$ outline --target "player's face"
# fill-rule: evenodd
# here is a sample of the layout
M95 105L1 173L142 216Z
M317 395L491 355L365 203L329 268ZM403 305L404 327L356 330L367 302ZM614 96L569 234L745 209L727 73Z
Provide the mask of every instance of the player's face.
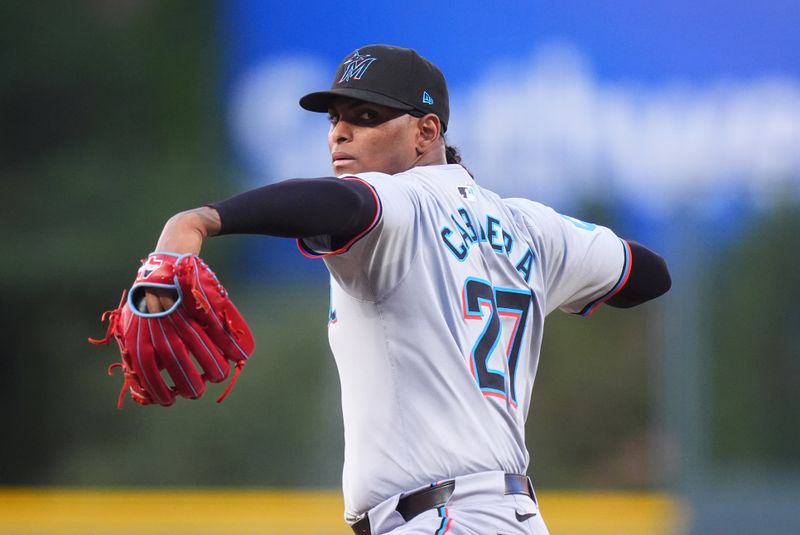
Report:
M332 160L332 167L336 175L375 171L393 174L408 170L413 167L419 156L416 150L417 119L401 111L383 106L349 98L336 98L329 107L330 129L328 136L328 145Z

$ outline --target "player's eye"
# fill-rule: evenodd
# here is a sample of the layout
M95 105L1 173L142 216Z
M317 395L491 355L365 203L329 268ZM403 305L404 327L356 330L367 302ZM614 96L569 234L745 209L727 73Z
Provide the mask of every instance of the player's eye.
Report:
M352 121L359 126L374 126L384 121L376 110L372 108L363 108L355 110Z
M328 116L328 120L330 124L334 126L337 124L339 119L338 115L329 112Z

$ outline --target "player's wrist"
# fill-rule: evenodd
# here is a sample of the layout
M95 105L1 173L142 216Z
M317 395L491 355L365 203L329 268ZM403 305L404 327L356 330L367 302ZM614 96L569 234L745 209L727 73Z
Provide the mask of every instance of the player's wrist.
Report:
M171 217L165 225L156 246L156 251L199 255L204 239L208 237L219 233L221 227L218 214L212 207L204 207L179 213Z

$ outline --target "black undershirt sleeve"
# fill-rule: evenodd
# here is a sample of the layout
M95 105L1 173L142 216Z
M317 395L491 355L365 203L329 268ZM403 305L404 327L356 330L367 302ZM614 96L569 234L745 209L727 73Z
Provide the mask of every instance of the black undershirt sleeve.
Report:
M665 260L660 256L644 246L634 241L626 240L630 247L632 260L631 271L627 283L616 295L606 302L608 305L620 308L627 308L635 306L657 297L667 292L671 286L671 278Z
M218 211L221 221L221 234L262 234L283 237L304 238L325 235L331 236L334 243L346 243L366 230L373 221L378 211L378 203L373 189L362 181L331 178L291 179L245 192L226 200L208 205Z

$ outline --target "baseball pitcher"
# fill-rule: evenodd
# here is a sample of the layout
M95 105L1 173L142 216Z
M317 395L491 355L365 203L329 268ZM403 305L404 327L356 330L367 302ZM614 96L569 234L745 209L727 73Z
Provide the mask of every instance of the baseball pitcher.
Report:
M179 396L194 398L202 394L205 380L223 381L234 362L237 373L255 347L248 328L211 271L197 256L206 237L225 234L262 234L295 238L303 255L322 259L330 272L331 296L329 338L340 376L345 433L344 493L346 522L360 535L547 534L531 480L527 476L529 459L524 430L539 359L545 316L556 309L587 317L602 304L630 308L665 293L672 284L664 259L640 244L620 238L607 228L568 217L530 199L502 198L481 185L461 164L461 156L444 140L449 120L448 89L440 69L411 49L372 44L349 53L339 65L330 88L301 97L302 108L328 114L332 177L287 180L171 217L121 307L109 313L113 324L106 341L115 336L122 352L125 387L136 402L169 405ZM204 373L189 372L191 354L202 366ZM173 384L163 383L161 371L166 371Z

